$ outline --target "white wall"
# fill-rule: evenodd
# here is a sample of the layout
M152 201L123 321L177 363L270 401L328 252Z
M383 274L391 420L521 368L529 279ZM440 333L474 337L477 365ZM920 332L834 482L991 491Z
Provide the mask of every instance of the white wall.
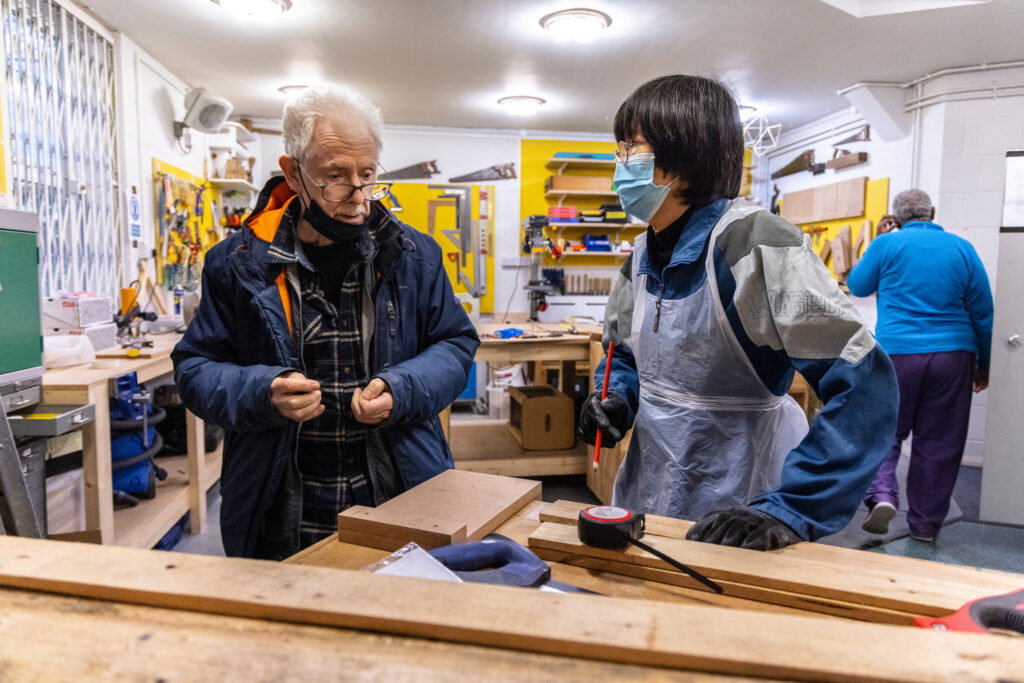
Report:
M814 148L817 162L831 157L831 144L849 135L866 122L853 107L784 133L778 148L757 163L755 191L764 206L768 205L773 184L777 184L782 194L862 175L872 178L890 177L890 201L895 194L915 186L930 193L937 210L936 221L948 231L972 242L986 268L994 292L995 286L1006 150L1024 148L1024 79L1024 69L1004 69L974 73L957 73L928 80L917 87L906 89L908 102L921 98L911 131L905 138L888 143L877 140L843 146L855 151L869 152L869 164L816 176L803 172L772 181L768 177L804 150ZM964 463L978 465L983 461L987 392L974 396ZM869 323L875 324L874 298L852 299Z
M126 245L124 266L125 284L135 278L138 258L144 259L150 276L155 276L155 263L150 254L155 247L155 215L152 158L169 163L197 176L203 176L203 159L209 155L205 134L190 130L192 150L186 155L179 148L173 132L173 122L184 117L184 97L189 87L123 34L114 34L118 65L117 92L119 125L122 131L120 155L123 221L125 227L129 223L124 199L134 186L142 204L142 237L135 250L130 243Z

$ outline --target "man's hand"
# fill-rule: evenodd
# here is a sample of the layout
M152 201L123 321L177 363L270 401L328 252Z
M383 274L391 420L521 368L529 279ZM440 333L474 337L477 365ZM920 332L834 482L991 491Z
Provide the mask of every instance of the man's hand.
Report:
M974 374L973 383L973 389L974 393L979 393L987 388L989 384L989 372L987 371L976 370Z
M877 225L876 234L879 235L898 229L900 227L894 216L890 214L887 214L882 216Z
M375 425L381 423L390 416L393 405L393 399L390 388L385 381L379 378L373 378L365 389L356 389L353 395L351 406L356 420L364 424Z
M602 433L602 447L610 448L617 444L623 437L624 432L627 431L628 409L624 401L613 393L608 393L606 398L602 402L600 390L590 394L583 405L577 431L577 438L590 445L594 445L598 431Z
M772 550L784 547L804 540L791 528L781 521L765 513L749 508L737 507L727 510L714 511L707 514L691 527L686 536L686 540L691 540L756 550Z
M287 419L296 422L304 422L322 414L326 407L321 404L321 394L318 382L308 379L299 372L289 372L275 378L270 385L270 399L272 404L279 413Z

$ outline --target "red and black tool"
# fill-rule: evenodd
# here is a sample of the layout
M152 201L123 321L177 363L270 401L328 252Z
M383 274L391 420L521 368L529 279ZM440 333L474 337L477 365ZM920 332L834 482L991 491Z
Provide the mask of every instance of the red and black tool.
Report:
M914 622L917 627L966 632L985 633L992 629L1004 630L1024 634L1024 589L1017 591L1001 595L985 597L967 603L952 615L940 618L924 617L916 617Z
M645 514L636 513L624 508L613 506L593 506L580 511L578 518L578 533L580 541L590 546L614 550L623 550L630 544L634 545L666 562L719 594L724 592L721 586L695 570L675 560L640 540L645 533Z

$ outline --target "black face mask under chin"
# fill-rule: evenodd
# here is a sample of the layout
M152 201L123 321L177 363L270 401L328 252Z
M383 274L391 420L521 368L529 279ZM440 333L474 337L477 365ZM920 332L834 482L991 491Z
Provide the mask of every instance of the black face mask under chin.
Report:
M318 233L331 240L337 242L350 241L359 237L365 229L365 223L357 225L343 222L333 218L324 212L318 203L309 198L308 202L302 216Z

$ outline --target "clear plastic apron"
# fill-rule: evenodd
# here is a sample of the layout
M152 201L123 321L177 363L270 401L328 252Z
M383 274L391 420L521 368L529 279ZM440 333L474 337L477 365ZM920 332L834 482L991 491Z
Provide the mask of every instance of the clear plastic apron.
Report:
M658 296L647 293L647 276L639 273L639 265L646 250L646 235L640 235L634 246L632 268L635 304L630 342L639 374L640 399L632 439L626 457L616 477L612 503L640 512L695 520L710 511L746 504L753 497L778 485L784 458L807 434L806 417L790 396L776 397L764 386L735 336L721 304L714 267L713 248L708 249L705 281L696 292L680 300L661 299L658 332L652 330L658 311ZM712 232L711 244L727 225L761 208L734 199Z

